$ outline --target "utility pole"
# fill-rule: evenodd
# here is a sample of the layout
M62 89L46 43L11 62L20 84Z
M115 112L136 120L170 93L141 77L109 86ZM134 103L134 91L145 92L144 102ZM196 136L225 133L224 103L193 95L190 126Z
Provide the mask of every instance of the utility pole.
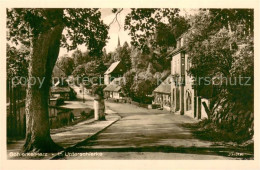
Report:
M82 87L83 99L83 103L85 103L84 94L84 80L83 82L84 75L81 75L81 83Z

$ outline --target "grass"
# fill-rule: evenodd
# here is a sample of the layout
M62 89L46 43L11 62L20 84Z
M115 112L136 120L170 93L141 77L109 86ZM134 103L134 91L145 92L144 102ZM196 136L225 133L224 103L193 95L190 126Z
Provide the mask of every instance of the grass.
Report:
M206 119L201 121L197 123L190 123L182 125L186 128L190 129L193 135L197 138L202 140L211 141L215 143L217 145L222 145L235 148L239 151L249 153L254 153L254 142L253 140L249 138L247 134L241 132L236 134L234 131L222 129L216 126L210 121Z

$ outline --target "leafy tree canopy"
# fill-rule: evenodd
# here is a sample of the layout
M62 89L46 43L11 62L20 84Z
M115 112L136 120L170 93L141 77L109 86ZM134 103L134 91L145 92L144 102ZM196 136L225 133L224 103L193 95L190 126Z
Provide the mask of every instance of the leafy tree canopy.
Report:
M14 48L16 47L11 47L8 43L7 45L7 56L6 54L7 60L7 77L9 78L17 76L21 76L26 77L28 76L28 69L27 71L28 65L28 61L29 49L25 47L24 46L19 49Z
M208 9L204 10L201 10L199 14L191 18L191 23L192 29L188 31L186 37L187 39L186 44L187 50L191 56L192 66L190 70L191 75L196 78L203 77L210 77L219 83L222 76L234 82L239 76L246 77L250 77L249 85L247 86L239 84L238 82L234 85L227 85L225 82L219 86L221 92L225 93L225 97L232 101L236 101L238 103L243 103L248 110L252 110L253 96L253 81L254 77L253 72L253 62L254 58L253 53L254 50L253 45L253 10L249 9ZM199 89L205 89L204 83L200 83Z
M62 69L67 76L71 75L72 72L74 68L74 62L73 58L70 57L66 55L58 59L57 63L56 63L59 68Z
M174 8L153 8L145 9L140 8L136 9L132 9L131 13L126 16L124 29L130 31L131 38L132 40L131 44L138 48L143 50L143 52L149 52L148 48L149 46L156 47L170 46L174 46L176 42L175 39L189 27L187 22L184 17L179 16L180 9Z
M29 47L31 43L29 39L31 37L36 37L40 34L48 30L56 25L60 25L64 28L61 46L68 50L72 50L76 49L77 45L85 44L88 48L90 52L90 55L96 56L100 56L102 54L102 50L105 45L108 33L108 26L104 24L101 19L101 14L99 10L94 8L88 9L74 9L70 8L66 9L45 9L15 8L13 9L7 9L7 22L8 34L7 39L17 44L21 43Z

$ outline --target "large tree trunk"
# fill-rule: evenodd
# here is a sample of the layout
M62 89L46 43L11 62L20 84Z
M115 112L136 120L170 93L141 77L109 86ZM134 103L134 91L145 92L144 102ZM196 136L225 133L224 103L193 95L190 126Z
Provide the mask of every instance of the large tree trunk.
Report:
M50 136L50 130L49 117L48 106L49 92L51 79L53 68L57 59L59 53L60 43L63 27L61 24L57 24L57 25L42 33L38 35L33 37L31 41L31 52L29 64L29 80L37 79L35 85L34 82L28 83L27 93L26 100L26 141L24 145L24 152L56 152L61 150L62 148L54 143ZM57 16L62 17L62 11L60 11ZM43 81L42 87L39 81Z

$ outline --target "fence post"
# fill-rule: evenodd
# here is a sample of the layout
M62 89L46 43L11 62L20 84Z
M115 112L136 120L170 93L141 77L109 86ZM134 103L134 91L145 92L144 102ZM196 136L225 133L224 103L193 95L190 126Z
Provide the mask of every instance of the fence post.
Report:
M16 104L17 100L16 99L17 95L16 97L17 89L18 88L14 87L13 92L13 109L14 123L14 135L16 138L17 134L17 102Z

